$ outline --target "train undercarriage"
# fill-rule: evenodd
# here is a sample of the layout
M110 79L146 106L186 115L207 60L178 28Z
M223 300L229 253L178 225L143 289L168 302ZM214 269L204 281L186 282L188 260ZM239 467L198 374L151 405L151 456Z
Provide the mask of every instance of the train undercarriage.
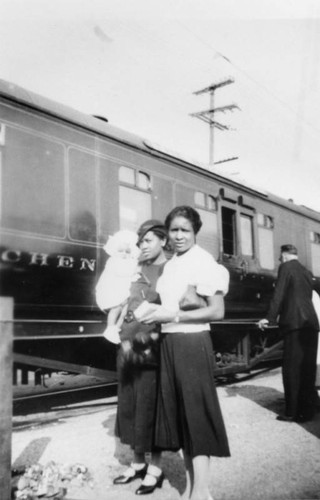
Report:
M105 380L116 380L116 362L117 346L106 341L101 333L93 333L89 336L66 336L60 335L48 338L25 337L15 340L13 357L14 365L14 383L18 369L22 374L22 383L28 383L28 372L34 372L34 382L40 384L42 375L53 372L61 371L92 376ZM215 377L231 377L239 373L247 372L269 363L280 362L282 357L282 341L278 328L270 328L264 331L258 329L256 320L241 321L231 320L214 323L211 334L216 363L215 372ZM103 330L101 323L98 329ZM93 326L97 325L96 321Z

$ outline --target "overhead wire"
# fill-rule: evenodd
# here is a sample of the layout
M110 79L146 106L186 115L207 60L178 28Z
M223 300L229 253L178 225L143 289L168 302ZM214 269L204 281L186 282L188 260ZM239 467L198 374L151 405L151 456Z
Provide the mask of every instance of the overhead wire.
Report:
M147 35L148 32L140 28L133 28L132 22L130 26L126 25L125 28L132 33L145 42L150 42L150 38L153 38L161 42L162 46L166 46L168 50L172 51L172 47L169 43L167 39L165 39L154 32L152 32L152 35ZM234 67L235 66L228 57L223 54L196 34L187 28L198 40L202 44L206 45L209 50L214 52L216 56L223 58L226 62ZM249 96L251 100L253 99L261 104L258 100L260 96L254 96L251 91L247 89L245 85L243 85L243 91ZM192 65L196 64L198 69L204 70L204 66L199 63L199 58L192 61ZM177 102L167 97L168 94L162 93L165 99L172 104L177 108ZM282 137L284 133L288 139L292 140L289 129L285 129L281 131ZM259 115L255 115L255 120L259 120L265 124L266 116ZM270 113L269 120L272 120L275 125L278 125L276 116L275 118ZM255 92L257 92L256 87L260 87L259 83L252 78L251 79L255 84ZM175 52L183 56L183 53L179 51L175 48ZM242 72L250 79L250 75L249 75L243 71ZM176 21L182 26L184 26L180 21ZM267 87L264 88L268 91ZM230 131L233 131L231 127Z
M228 63L236 70L261 89L273 99L279 103L283 107L297 118L298 116L298 112L292 108L289 104L281 99L265 85L260 82L251 76L248 72L241 68L238 64L234 63L231 59L218 50L210 43L209 43L192 30L179 20L174 20L183 28L191 34L201 43L208 48L210 48L215 54L223 59ZM306 126L310 128L316 133L320 133L320 130L310 123L305 120L302 120L302 123ZM313 137L318 140L318 136Z
M259 92L262 90L265 96L274 100L283 108L296 118L298 118L298 112L293 109L289 104L281 99L276 95L266 86L253 77L246 71L236 64L228 57L188 27L178 19L174 19L175 22L186 31L190 33L202 46L206 46L209 50L214 53L214 56L222 59L253 84L253 88L257 96L256 102L259 98ZM172 47L166 38L161 37L158 33L152 32L152 34L139 25L137 28L133 27L132 22L129 25L122 22L122 26L128 31L132 33L143 41L148 42L153 39L158 41L167 50L172 53ZM160 91L163 98L177 109L177 104L182 101L177 102L176 99L168 97L167 93L161 90ZM199 59L193 59L192 64L197 66L198 71L206 69L204 65L199 63ZM312 132L318 133L318 130L311 124L303 120L303 124L307 127L312 128ZM268 120L272 121L278 127L279 123L275 117L269 112ZM252 90L247 90L245 85L243 85L243 91L252 99L253 97ZM180 56L185 55L183 52L174 47L175 52ZM255 115L255 119L261 118L265 124L266 116L259 116ZM292 139L289 131L285 128L283 133ZM176 91L181 93L181 87ZM318 137L312 136L318 140Z
M286 119L291 120L293 115L298 121L298 111L294 110L290 105L273 92L265 85L253 77L246 71L214 46L179 20L174 19L174 22L178 24L184 31L186 31L203 46L207 48L214 58L220 58L241 76L240 81L237 82L247 97L252 100L263 106L261 99L271 99L274 104L276 103L280 112L287 111ZM185 56L184 46L181 46L181 50L170 43L170 39L162 36L150 26L147 29L137 21L133 26L132 22L128 23L118 20L125 32L129 33L140 40L142 44L149 45L153 42L152 48L160 55L162 51L170 52L172 61L172 50L178 57ZM179 85L176 89L174 94L170 94L161 87L157 88L157 93L161 95L161 99L169 104L171 109L182 110L182 99L176 99L177 94L185 91L185 86ZM279 119L270 110L270 106L266 106L266 114L259 113L254 116L254 120L258 120L265 125L268 121L275 130L279 127ZM205 56L200 61L200 57L192 60L193 71L208 73L208 67L207 62L201 63L202 60L206 60ZM316 127L302 119L300 124L307 128L309 135L318 140L318 131ZM290 127L285 126L281 128L281 135L285 137L292 142L292 133L290 133ZM131 57L140 65L142 60L132 52ZM246 81L251 83L250 89ZM186 113L184 107L182 112Z

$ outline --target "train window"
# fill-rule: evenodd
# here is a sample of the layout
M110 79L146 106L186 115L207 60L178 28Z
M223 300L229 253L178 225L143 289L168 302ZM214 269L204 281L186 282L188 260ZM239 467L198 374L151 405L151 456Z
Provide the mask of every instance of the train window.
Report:
M135 185L135 170L129 167L121 166L119 169L119 181L128 184Z
M263 226L264 226L264 218L265 216L263 214L259 213L257 213L257 221L258 225Z
M252 217L244 214L240 214L240 222L241 244L241 249L242 255L253 257L254 252L253 243L253 221Z
M120 229L126 229L136 231L143 221L151 218L151 196L149 193L130 188L124 186L120 186L119 191L120 215Z
M97 242L97 226L98 222L97 211L97 199L98 173L95 158L93 155L77 150L71 149L69 155L69 175L70 197L69 229L71 238L80 241L93 242Z
M149 175L143 172L138 172L137 175L137 187L144 190L148 190L151 188L151 184L150 177Z
M207 199L208 205L208 209L214 211L218 210L217 209L217 203L216 199L209 195L208 195Z
M195 192L194 198L195 204L198 207L206 207L205 198L205 194L202 192Z
M228 255L236 255L236 211L226 207L222 207L221 211L222 215L222 225L223 247L223 252Z
M212 196L199 191L196 191L194 195L194 202L196 207L199 208L204 208L211 211L216 211L217 209L217 205L216 200Z
M262 268L273 270L275 266L274 255L274 239L273 235L274 221L272 217L259 213L257 214L258 232L258 242L260 262Z
M119 169L119 182L125 184L129 184L143 190L147 191L151 189L151 180L149 175L144 172L140 171L135 171L133 168L122 166Z
M316 276L320 276L320 234L316 232L310 232L311 248L311 255L312 271Z
M211 253L216 258L220 257L219 256L218 223L217 218L217 214L211 212L216 210L216 204L215 200L211 196L199 191L194 193L194 202L198 212L199 212L202 222L202 226L200 231L197 237L197 241L199 244L201 246Z
M272 217L259 213L257 215L257 222L259 226L261 226L265 227L269 229L273 229L274 225L274 222Z
M5 144L5 131L6 127L5 124L1 123L0 124L0 146L4 146Z
M1 225L7 228L55 237L65 237L65 198L64 165L64 151L63 146L52 141L8 126L6 130L6 144L3 152L2 163L2 212Z
M313 243L320 244L320 234L316 232L312 232L314 231L310 232L310 241Z
M130 187L126 185L120 185L119 190L120 218L120 229L127 229L136 231L141 223L145 220L151 217L152 212L151 197L151 179L149 175L144 172L127 167L121 166L119 170L119 180L120 184L130 184Z
M197 243L212 254L217 260L219 256L219 248L218 227L217 214L209 211L197 208L202 221L202 226L197 236Z
M274 227L274 223L273 218L269 217L270 216L265 216L265 227L267 227L269 229L273 229Z

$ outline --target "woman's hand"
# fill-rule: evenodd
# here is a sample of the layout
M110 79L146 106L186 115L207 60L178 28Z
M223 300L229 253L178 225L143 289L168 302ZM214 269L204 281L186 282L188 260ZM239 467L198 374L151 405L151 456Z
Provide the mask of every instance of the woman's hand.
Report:
M218 320L223 319L225 311L224 306L224 297L218 293L215 295L207 298L208 306L188 311L171 311L166 309L160 305L155 305L153 310L144 314L140 320L142 323L149 324L154 322L163 323L168 323L175 322L176 318L179 317L179 322L186 323L205 323Z

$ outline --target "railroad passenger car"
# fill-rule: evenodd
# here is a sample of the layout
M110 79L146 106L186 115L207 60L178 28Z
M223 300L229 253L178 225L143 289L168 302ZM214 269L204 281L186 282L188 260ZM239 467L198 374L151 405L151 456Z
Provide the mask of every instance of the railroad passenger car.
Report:
M217 373L229 373L248 369L271 352L278 343L277 331L264 334L258 331L254 322L265 314L272 292L278 265L278 252L281 244L290 242L298 246L301 262L320 278L320 214L256 188L241 184L167 151L137 136L118 129L98 118L84 114L44 98L8 82L0 81L1 250L1 295L14 297L14 360L29 366L99 374L115 369L115 347L100 336L105 326L105 316L95 304L95 285L105 264L106 256L102 248L108 236L121 228L136 230L140 223L147 218L163 218L174 205L189 204L198 210L204 223L197 242L229 269L231 277L230 291L226 298L226 318L214 326L212 336L217 355Z

